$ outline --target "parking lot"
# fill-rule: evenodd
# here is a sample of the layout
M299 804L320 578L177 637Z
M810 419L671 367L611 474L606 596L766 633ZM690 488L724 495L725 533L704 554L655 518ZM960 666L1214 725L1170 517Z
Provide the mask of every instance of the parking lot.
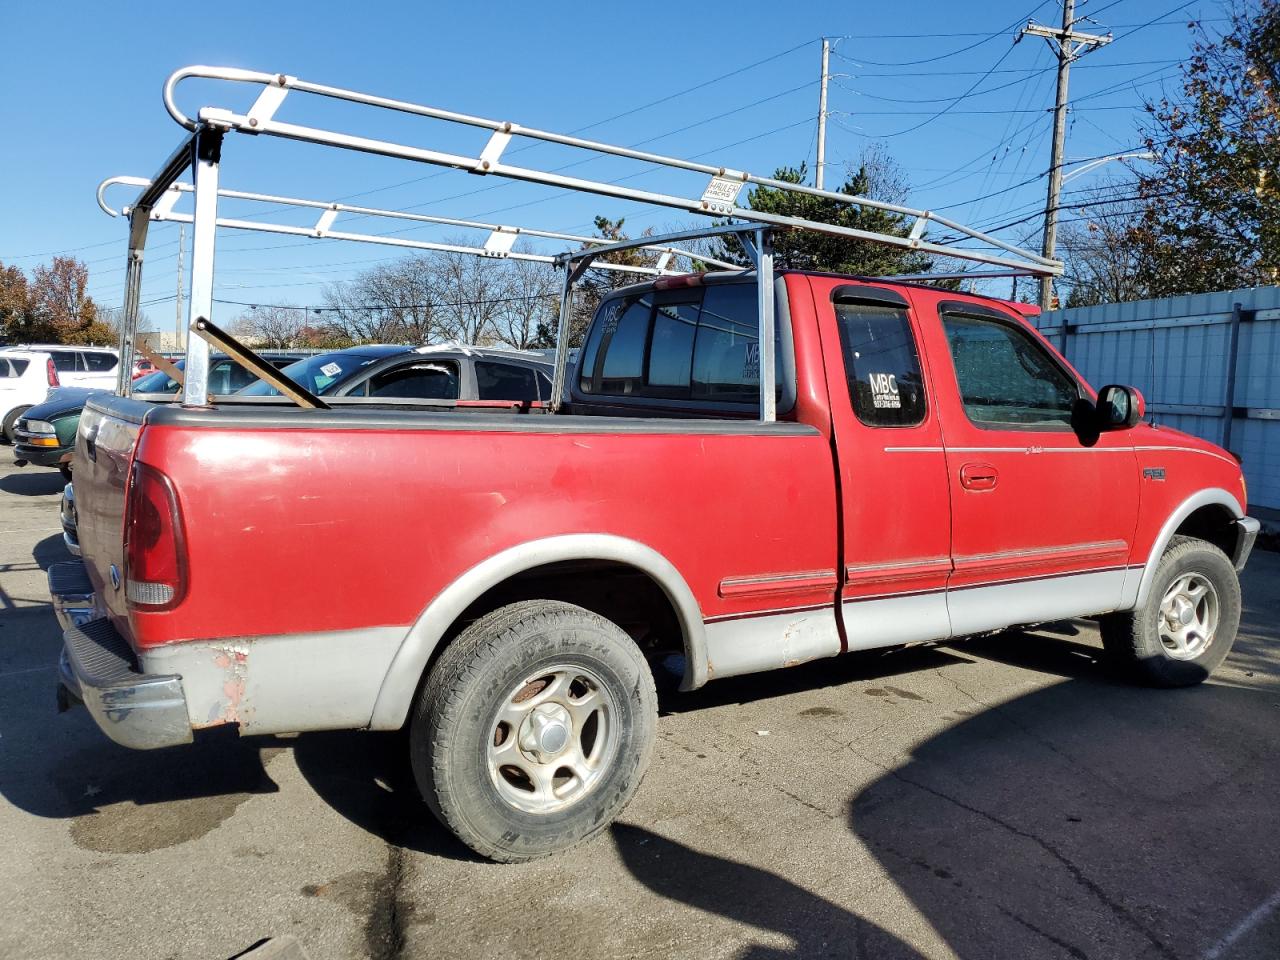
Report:
M414 793L398 736L343 733L243 740L215 735L186 748L135 754L108 743L83 711L55 713L53 668L61 639L47 600L43 568L66 557L57 528L58 474L12 468L0 450L0 728L1 956L19 958L226 958L269 936L296 935L313 958L480 957L1273 958L1280 954L1280 655L1280 554L1258 552L1245 576L1245 618L1235 652L1211 683L1188 691L1150 691L1122 685L1101 664L1096 630L1083 622L947 645L822 661L781 674L720 681L693 695L664 694L656 758L636 800L607 834L564 855L515 867L480 862L436 825Z

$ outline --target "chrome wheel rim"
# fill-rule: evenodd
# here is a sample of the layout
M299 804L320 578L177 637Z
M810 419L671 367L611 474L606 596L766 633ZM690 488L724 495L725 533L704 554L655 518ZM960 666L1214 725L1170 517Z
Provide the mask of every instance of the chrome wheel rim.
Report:
M1203 654L1213 641L1219 621L1220 603L1216 589L1207 577L1195 572L1182 574L1176 577L1165 593L1160 605L1159 636L1168 656L1181 660L1192 660Z
M525 678L508 691L490 725L487 752L490 779L505 802L527 813L544 814L561 810L579 801L599 783L617 753L617 711L612 695L597 674L580 666L558 663Z

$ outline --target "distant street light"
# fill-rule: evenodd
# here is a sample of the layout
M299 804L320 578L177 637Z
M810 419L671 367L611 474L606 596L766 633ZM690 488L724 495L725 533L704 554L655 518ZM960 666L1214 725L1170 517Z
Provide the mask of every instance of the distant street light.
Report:
M1152 160L1156 159L1156 154L1149 151L1138 151L1136 152L1122 153L1093 159L1088 161L1068 161L1068 163L1083 163L1084 165L1065 174L1062 179L1063 184L1083 174L1098 168L1111 161L1126 159L1135 159Z

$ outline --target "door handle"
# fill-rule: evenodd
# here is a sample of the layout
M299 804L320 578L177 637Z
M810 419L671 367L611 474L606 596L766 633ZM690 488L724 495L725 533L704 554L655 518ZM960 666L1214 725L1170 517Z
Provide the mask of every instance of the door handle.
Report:
M960 477L962 486L968 490L981 491L995 489L998 479L998 472L993 465L982 463L969 463L961 466Z

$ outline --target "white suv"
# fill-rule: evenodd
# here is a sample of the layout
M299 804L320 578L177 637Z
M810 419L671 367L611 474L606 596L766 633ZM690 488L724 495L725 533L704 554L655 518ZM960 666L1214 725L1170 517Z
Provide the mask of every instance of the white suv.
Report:
M117 351L111 348L50 344L26 344L20 346L0 348L0 356L11 355L16 351L45 353L51 357L58 374L60 385L107 389L115 388L119 361Z
M13 443L15 423L27 409L44 401L52 387L60 386L60 377L54 360L48 352L12 349L0 350L0 433L6 441Z

